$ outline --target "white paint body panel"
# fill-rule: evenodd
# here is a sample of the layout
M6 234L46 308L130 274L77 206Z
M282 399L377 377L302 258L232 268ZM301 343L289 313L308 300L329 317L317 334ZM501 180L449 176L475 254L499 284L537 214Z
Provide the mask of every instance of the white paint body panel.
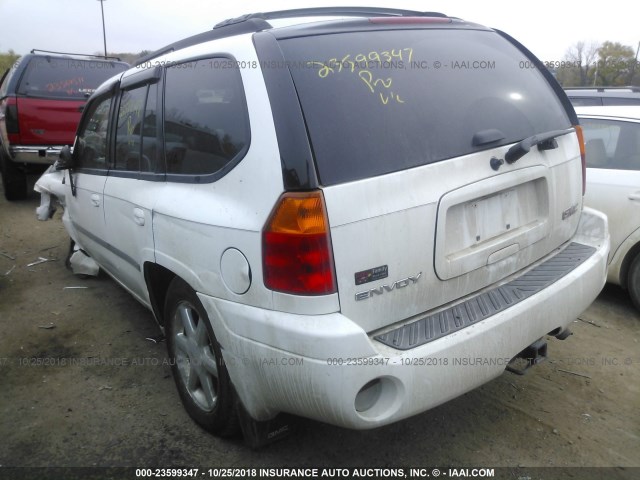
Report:
M635 243L627 245L621 252L620 248L636 233L640 226L640 171L629 171L587 168L587 191L585 197L585 204L606 214L609 219L611 242L611 251L609 257L610 265L615 257L623 257ZM608 278L613 283L620 284L620 278Z
M585 208L575 241L597 248L597 252L584 263L552 285L520 303L483 321L440 339L408 351L399 351L382 345L371 338L362 327L341 313L316 316L292 315L250 307L200 294L200 298L209 314L221 345L230 374L236 381L236 387L245 407L256 419L268 419L280 411L284 411L355 429L368 429L394 422L426 410L466 392L502 374L507 362L522 349L554 329L567 327L591 302L603 286L609 245L606 216ZM355 396L370 380L383 378L383 396L380 407L361 413L355 410ZM459 365L460 359L494 359L494 365ZM406 364L420 358L437 362L430 366ZM341 359L342 365L332 364Z
M496 173L488 164L493 156L503 157L508 147L502 147L383 176L324 189L332 235L341 312L369 332L430 310L491 285L535 262L570 239L576 231L582 201L581 180L582 174L576 134L571 133L558 138L558 149L540 152L536 148L512 165L505 165ZM536 195L527 196L524 190L509 200L514 206L511 219L500 218L505 223L517 223L521 228L499 232L487 241L472 241L469 248L456 248L456 265L447 265L446 249L464 237L464 229L471 225L466 218L453 218L448 224L462 230L447 229L446 216L453 208L494 194L503 189L515 191L528 182L543 182L536 205L527 205ZM362 300L355 299L358 293L380 287L422 273L417 282ZM389 265L388 277L360 285L355 284L354 273ZM563 212L575 206L578 213L563 219ZM509 215L497 208L494 216ZM517 250L510 247L519 241Z
M105 239L118 254L112 253L109 258L109 273L120 280L138 297L142 299L144 304L149 304L149 297L144 276L143 268L144 262L155 262L154 244L152 224L152 211L157 198L162 197L167 188L166 184L135 179L109 176L105 184L104 195L104 205L105 223L109 226L118 226L118 228L107 228Z
M621 268L631 250L640 243L640 170L621 170L601 168L587 168L587 187L584 201L586 205L598 210L607 215L609 223L611 240L611 248L608 260L609 265L607 281L619 285L626 285L626 279L621 278L622 273ZM640 125L640 107L634 106L608 106L606 107L580 107L575 109L579 117L603 121L630 122Z

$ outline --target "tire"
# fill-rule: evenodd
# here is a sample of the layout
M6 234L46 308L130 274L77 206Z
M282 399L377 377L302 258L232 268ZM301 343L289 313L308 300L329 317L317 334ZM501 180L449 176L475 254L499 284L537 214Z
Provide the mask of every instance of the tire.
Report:
M181 279L176 277L169 286L165 304L165 329L169 358L174 379L183 404L189 415L206 430L221 437L227 437L237 434L239 430L235 396L227 370L222 358L221 350L206 312L194 290Z
M3 184L5 198L9 201L25 200L28 195L26 173L8 157L4 149L0 147L0 172L2 175L2 186Z
M640 253L634 259L631 264L629 268L627 279L627 288L630 295L632 301L636 309L640 311Z

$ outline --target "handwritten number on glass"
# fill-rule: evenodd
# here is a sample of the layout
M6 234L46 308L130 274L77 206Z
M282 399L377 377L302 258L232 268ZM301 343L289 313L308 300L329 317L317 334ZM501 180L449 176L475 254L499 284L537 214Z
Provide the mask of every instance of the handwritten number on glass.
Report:
M341 59L333 58L325 62L311 62L312 66L318 66L318 76L323 79L335 74L343 72L353 73L357 72L359 78L364 84L369 92L377 96L383 105L388 105L390 101L401 104L405 102L398 93L390 90L393 84L393 80L391 76L384 78L375 77L372 68L394 68L394 64L398 64L404 69L404 62L412 62L413 48L404 48L402 49L394 49L377 52L373 51L366 54L360 53L355 55L349 54L344 55Z

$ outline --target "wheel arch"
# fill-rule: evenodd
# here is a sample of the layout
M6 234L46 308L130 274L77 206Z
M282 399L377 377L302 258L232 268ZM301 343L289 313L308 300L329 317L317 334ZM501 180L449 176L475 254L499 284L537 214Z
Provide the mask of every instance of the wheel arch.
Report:
M621 264L619 277L621 285L624 289L628 289L628 275L630 267L633 261L640 253L640 242L638 242L632 246L626 254Z
M161 327L165 327L164 307L168 289L171 282L178 275L164 266L147 261L144 265L144 276L147 287L149 293L149 297L153 313L158 323Z
M607 281L620 285L623 289L628 289L628 275L630 267L633 261L640 253L640 228L638 228L625 238L625 239L616 249L612 244L612 250L613 254L610 258L608 268Z

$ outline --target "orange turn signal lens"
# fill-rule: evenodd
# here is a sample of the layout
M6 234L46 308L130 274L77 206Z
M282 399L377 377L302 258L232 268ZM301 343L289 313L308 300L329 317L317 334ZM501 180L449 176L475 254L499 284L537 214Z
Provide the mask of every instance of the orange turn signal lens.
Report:
M285 193L278 201L263 230L262 237L263 269L263 278L265 286L272 290L295 295L324 295L336 293L335 273L328 221L323 197L320 191L301 193Z

